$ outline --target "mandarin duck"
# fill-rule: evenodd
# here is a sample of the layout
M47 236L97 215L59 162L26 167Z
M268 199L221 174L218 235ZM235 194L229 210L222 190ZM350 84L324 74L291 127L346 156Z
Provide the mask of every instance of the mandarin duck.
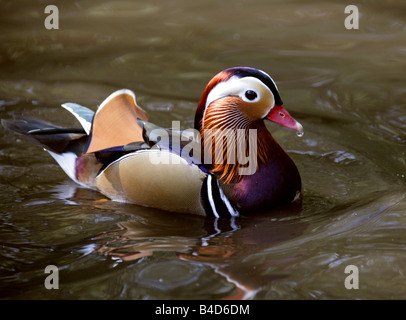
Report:
M195 114L193 130L183 130L179 128L163 129L149 122L147 113L137 105L134 93L127 89L118 90L105 99L95 112L75 103L61 104L81 123L81 128L63 128L38 119L24 119L2 120L2 125L44 148L58 163L70 178L82 186L97 190L112 200L128 202L173 212L192 213L216 218L236 216L262 210L269 210L276 206L289 203L298 198L301 191L301 179L296 165L268 131L264 123L265 119L302 133L304 128L285 110L275 81L265 72L249 67L236 67L222 71L212 78L203 92Z

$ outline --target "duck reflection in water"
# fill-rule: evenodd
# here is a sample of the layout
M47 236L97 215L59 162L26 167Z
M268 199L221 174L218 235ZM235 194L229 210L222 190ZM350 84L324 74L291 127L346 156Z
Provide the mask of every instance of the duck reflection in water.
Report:
M212 219L189 215L178 215L170 217L168 213L153 209L144 209L138 214L136 205L122 205L103 200L97 201L96 206L101 209L119 209L121 213L129 209L132 213L137 212L136 219L121 222L117 224L117 229L100 233L92 239L95 243L96 251L101 254L111 257L120 263L139 261L150 258L155 254L166 252L174 253L178 261L210 267L235 288L221 299L252 299L261 288L276 279L283 278L287 274L270 274L270 269L286 262L286 255L282 260L277 258L265 261L259 257L260 263L246 261L248 257L266 252L265 257L269 257L268 249L300 236L308 225L300 219L300 204L292 205L275 210L269 215L263 213L255 215L230 219ZM287 260L294 260L299 257L293 256Z

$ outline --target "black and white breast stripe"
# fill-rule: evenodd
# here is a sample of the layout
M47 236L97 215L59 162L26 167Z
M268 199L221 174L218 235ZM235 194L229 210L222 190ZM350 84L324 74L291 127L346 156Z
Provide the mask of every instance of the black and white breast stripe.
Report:
M226 218L239 216L238 210L235 210L223 192L218 183L218 180L213 177L212 175L208 175L206 179L204 180L201 192L201 197L203 206L208 217L220 218L221 217Z

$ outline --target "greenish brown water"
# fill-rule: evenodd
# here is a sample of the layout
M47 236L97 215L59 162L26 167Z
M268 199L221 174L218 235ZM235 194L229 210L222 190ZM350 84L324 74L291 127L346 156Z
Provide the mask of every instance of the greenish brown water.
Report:
M192 128L195 108L205 86L214 74L231 66L252 66L264 70L276 80L286 108L305 127L305 135L299 139L293 131L271 124L269 130L295 161L302 175L304 196L302 208L280 208L266 214L256 214L231 221L214 221L187 215L175 215L156 210L108 201L99 193L75 187L47 153L0 127L0 299L218 299L229 298L270 299L406 299L406 201L405 196L406 152L406 5L404 1L359 1L360 20L358 31L344 28L344 4L340 1L184 1L53 1L59 8L59 31L44 28L44 1L0 1L0 119L19 114L30 115L65 125L76 124L59 105L65 102L76 102L94 109L112 92L121 88L133 89L140 105L149 112L151 122L169 127L172 120L180 120L184 128ZM49 290L44 287L46 265L59 267L59 290ZM348 264L359 269L359 289L347 290L344 284Z

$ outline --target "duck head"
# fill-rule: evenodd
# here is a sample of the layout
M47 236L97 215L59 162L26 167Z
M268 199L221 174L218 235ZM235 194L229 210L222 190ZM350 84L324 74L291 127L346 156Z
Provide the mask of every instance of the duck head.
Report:
M205 88L197 108L194 122L195 128L200 134L202 138L202 152L213 152L219 144L224 145L220 132L229 132L236 129L246 130L245 141L237 141L237 147L243 143L249 148L248 133L250 129L255 129L257 134L257 160L259 164L265 164L270 161L272 146L276 144L264 123L265 119L302 133L303 129L302 125L293 118L285 109L276 84L272 78L264 72L254 68L244 67L234 67L223 71L214 76ZM217 162L213 154L213 162L209 167L212 172L220 174L220 178L224 183L237 182L242 178L237 174L239 163L227 163L227 151L224 150L221 164ZM205 135L206 130L215 130L212 136ZM249 150L244 149L245 154L249 154ZM207 140L213 142L208 144Z
M220 72L210 80L203 93L196 111L195 118L195 129L200 130L210 126L210 124L204 123L212 120L213 114L219 118L222 113L223 117L227 117L231 125L239 120L248 125L254 122L267 119L273 122L302 133L303 129L302 125L293 118L289 114L284 107L276 84L272 78L266 73L258 69L246 67L234 67Z

